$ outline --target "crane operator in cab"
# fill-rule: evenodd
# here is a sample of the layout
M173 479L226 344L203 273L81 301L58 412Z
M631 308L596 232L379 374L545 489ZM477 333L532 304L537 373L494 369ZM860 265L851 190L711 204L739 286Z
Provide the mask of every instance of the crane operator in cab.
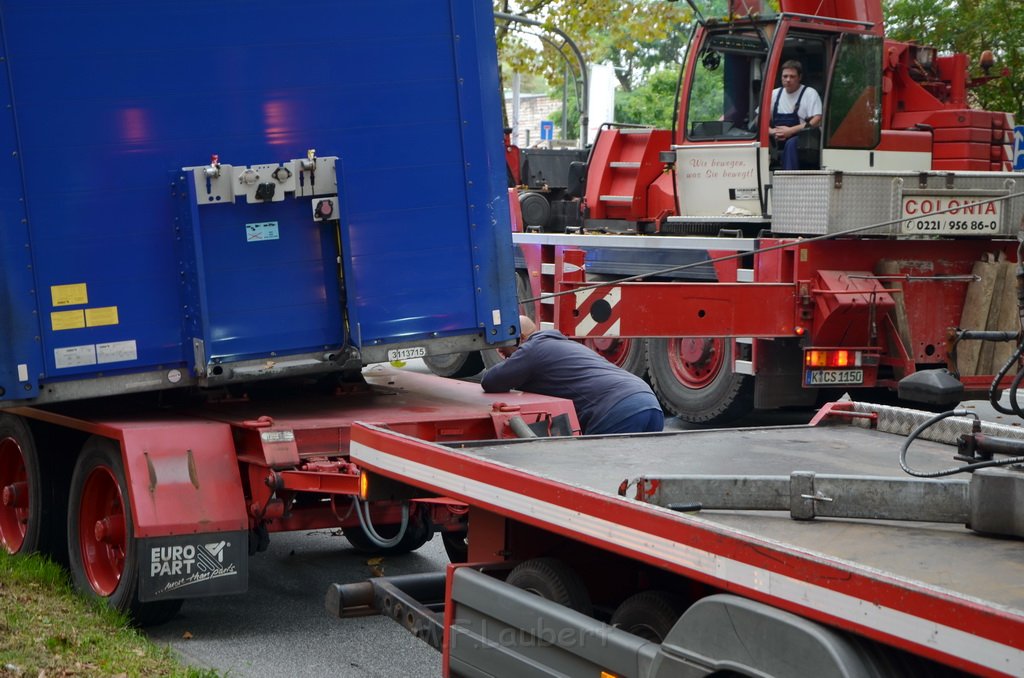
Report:
M780 170L793 170L800 169L798 155L797 137L803 130L816 127L820 124L822 116L822 104L819 94L811 87L802 85L803 69L801 63L795 60L789 60L782 64L781 73L782 86L773 90L771 100L771 118L768 136L777 144L781 146L782 152Z

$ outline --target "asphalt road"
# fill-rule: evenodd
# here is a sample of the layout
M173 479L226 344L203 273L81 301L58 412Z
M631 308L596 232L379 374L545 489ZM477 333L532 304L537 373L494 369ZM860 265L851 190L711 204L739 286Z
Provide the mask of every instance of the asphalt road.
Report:
M327 615L323 597L330 583L360 581L375 576L367 562L370 556L356 552L338 531L319 531L271 535L270 549L250 559L249 591L245 594L186 601L180 613L168 623L148 630L148 634L155 643L170 645L188 665L215 669L232 678L269 678L308 675L327 675L345 678L393 678L401 676L441 676L440 654L402 629L398 624L382 617L340 619ZM414 553L383 560L384 575L442 570L448 561L438 537Z

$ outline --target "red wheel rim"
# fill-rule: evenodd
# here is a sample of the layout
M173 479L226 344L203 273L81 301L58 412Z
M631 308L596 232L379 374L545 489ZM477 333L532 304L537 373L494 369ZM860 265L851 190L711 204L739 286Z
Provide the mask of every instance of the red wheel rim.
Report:
M29 517L29 497L27 467L23 451L17 440L11 437L0 438L0 542L9 553L18 553L24 543Z
M705 388L711 384L722 370L725 360L724 341L719 338L686 337L671 339L668 343L668 360L674 376L681 384L691 389Z
M585 339L583 343L610 362L617 366L622 367L630 353L632 345L632 340L628 339L615 339L599 338L597 339Z
M92 589L101 596L110 596L119 583L126 562L126 539L124 503L118 483L111 469L101 466L90 472L85 482L80 502L80 512L78 532L83 565Z

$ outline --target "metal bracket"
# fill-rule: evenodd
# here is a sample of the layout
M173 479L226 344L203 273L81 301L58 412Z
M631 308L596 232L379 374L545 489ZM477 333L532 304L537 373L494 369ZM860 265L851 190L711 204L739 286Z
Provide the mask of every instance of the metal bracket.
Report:
M636 494L639 500L679 511L708 510L755 510L788 511L794 520L808 520L818 517L947 523L958 523L978 532L1024 538L1024 472L1017 468L988 468L975 471L969 479L931 479L819 474L799 470L788 476L689 476L643 477L634 482L645 491Z
M310 154L307 158L290 160L282 163L260 164L248 166L234 166L220 163L218 158L209 165L184 167L183 171L190 172L193 177L198 205L232 204L238 199L244 197L247 203L282 202L289 194L296 198L336 194L338 190L336 171L337 157L330 156L320 157Z

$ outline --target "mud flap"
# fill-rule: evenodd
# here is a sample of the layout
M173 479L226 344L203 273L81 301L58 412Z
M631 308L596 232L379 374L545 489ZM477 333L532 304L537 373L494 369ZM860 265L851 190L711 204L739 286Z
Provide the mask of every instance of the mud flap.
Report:
M145 602L172 599L192 598L241 593L247 591L248 569L248 535L243 531L236 531L139 539L139 600Z

